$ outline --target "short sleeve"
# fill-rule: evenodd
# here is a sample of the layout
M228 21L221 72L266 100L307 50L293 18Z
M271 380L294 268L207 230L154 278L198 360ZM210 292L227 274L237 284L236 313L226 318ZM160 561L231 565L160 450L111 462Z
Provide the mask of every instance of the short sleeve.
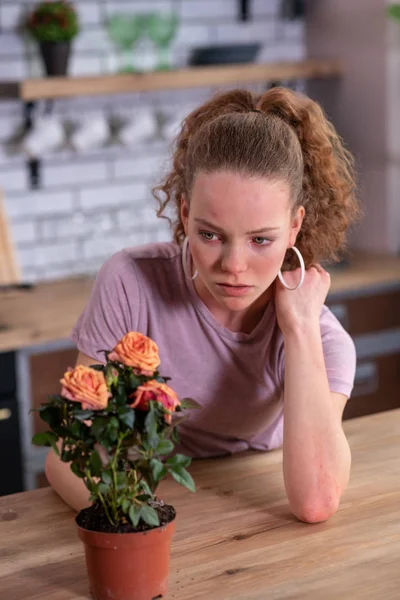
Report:
M348 397L350 397L354 384L356 365L356 351L354 343L351 337L333 314L328 307L324 306L320 318L320 325L326 371L329 383L330 391L340 393Z
M131 306L135 300L139 301L138 287L133 262L127 253L123 250L114 255L103 264L97 276L88 302L83 312L80 316L71 334L71 338L76 344L79 351L100 362L105 363L104 350L112 350L118 341L128 332L134 329Z

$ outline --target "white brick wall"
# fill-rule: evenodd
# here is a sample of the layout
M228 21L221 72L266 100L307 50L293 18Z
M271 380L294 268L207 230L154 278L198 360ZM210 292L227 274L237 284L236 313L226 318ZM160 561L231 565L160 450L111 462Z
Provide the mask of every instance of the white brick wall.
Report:
M0 186L5 192L6 206L24 277L31 281L95 272L110 254L126 246L171 239L168 223L155 215L156 203L151 194L151 189L168 166L170 159L169 142L158 139L139 144L137 148L128 149L115 145L94 150L80 157L66 148L42 161L41 170L41 189L30 190L24 156L11 153L7 142L22 122L22 105L15 101L0 102ZM251 0L250 7L253 18L245 23L238 22L239 1L232 0L74 0L83 28L74 43L70 69L72 75L94 75L106 72L116 63L115 51L104 27L106 17L114 12L148 12L152 10L178 10L180 25L172 47L172 56L177 66L186 65L193 47L209 44L258 41L264 45L258 60L278 60L302 58L304 54L303 23L282 23L279 19L280 0ZM207 98L215 90L203 88L192 90L178 90L153 93L58 100L53 105L53 112L65 120L96 110L104 110L107 115L128 114L138 107L149 106L170 116L182 114ZM0 79L14 79L40 75L42 67L35 43L19 36L17 28L22 16L35 0L0 0ZM149 50L148 42L136 50L138 54ZM266 87L260 85L252 88L261 91Z
M47 168L43 168L42 183L45 188L63 187L67 186L76 188L90 183L107 181L109 177L109 163L105 159L93 161L83 160L79 161L74 159L60 164L53 164Z

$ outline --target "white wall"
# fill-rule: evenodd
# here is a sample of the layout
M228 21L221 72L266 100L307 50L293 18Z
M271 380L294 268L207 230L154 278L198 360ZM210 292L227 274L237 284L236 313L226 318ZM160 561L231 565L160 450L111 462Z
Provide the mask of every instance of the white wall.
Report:
M387 34L387 93L386 97L387 105L387 158L388 162L387 169L387 193L388 211L390 216L388 227L388 239L390 249L400 254L400 23L396 23L392 21L388 21Z
M142 145L132 152L117 146L91 152L83 157L74 156L69 150L42 161L42 189L35 191L29 189L25 159L20 156L8 157L2 150L4 142L21 122L22 108L19 102L1 102L0 107L0 185L6 191L6 204L25 280L35 280L95 271L108 256L122 247L171 238L164 222L156 218L150 190L168 164L169 154L168 143L159 139ZM106 73L116 61L103 27L104 18L112 11L143 11L176 8L180 13L181 25L173 51L175 65L185 64L191 48L208 43L258 40L264 44L259 60L300 59L304 55L303 23L281 23L278 13L279 0L252 0L253 19L245 24L237 20L238 0L128 0L110 1L80 0L76 3L84 29L75 43L70 72L75 75ZM148 105L164 110L176 110L199 102L208 97L212 89L167 92L56 101L53 111L67 118L75 113L100 108L108 113ZM20 17L30 0L0 0L0 78L21 78L37 73L39 62L25 46L16 30Z

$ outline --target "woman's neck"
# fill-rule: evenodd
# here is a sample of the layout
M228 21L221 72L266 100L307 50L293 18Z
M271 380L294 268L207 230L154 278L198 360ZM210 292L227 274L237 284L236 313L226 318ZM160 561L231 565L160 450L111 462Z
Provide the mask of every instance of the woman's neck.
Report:
M205 286L200 279L194 282L194 286L198 295L216 320L224 327L233 332L239 332L248 334L252 332L263 316L266 307L272 296L272 291L270 287L251 305L243 311L232 311L220 305Z

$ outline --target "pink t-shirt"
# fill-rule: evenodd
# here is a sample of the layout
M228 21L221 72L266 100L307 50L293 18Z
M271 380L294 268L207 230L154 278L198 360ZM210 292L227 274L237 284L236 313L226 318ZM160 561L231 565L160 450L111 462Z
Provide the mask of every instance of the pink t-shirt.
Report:
M103 265L97 277L87 306L74 327L72 338L79 350L100 362L104 362L103 350L111 350L128 331L138 331L152 338L158 344L161 363L160 374L171 377L170 384L181 398L189 396L197 400L203 408L188 411L191 415L180 426L181 444L177 450L193 457L208 457L251 449L270 450L280 446L283 439L283 410L284 354L283 337L278 326L273 300L268 304L261 320L251 333L232 332L217 322L198 295L191 280L186 279L182 268L180 247L172 242L125 249L115 254ZM350 396L354 381L356 359L353 341L328 308L324 306L321 313L320 324L324 355L330 390Z

